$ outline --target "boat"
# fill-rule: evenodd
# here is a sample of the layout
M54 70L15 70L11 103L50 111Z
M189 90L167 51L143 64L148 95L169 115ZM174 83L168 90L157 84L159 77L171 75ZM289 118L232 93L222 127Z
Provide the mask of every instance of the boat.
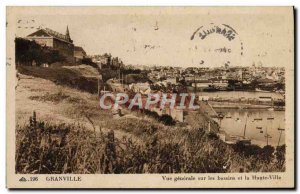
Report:
M223 130L222 132L221 130L219 135L223 137L221 138L225 143L230 144L236 144L251 145L251 139L247 138L246 135L247 119L246 117L246 121L243 133L243 135L232 135L226 134ZM238 118L237 118L238 120L240 119ZM247 116L248 118L248 115Z
M251 139L241 136L235 135L229 135L228 139L225 142L228 144L240 144L247 145L251 145Z
M285 111L285 107L283 106L276 106L275 108L274 106L274 111Z
M206 92L214 92L219 91L217 88L210 86L208 88L204 88L203 91Z
M154 27L154 30L157 30L155 31L159 30L158 24L157 20L156 23Z
M278 131L280 131L280 133L277 146L279 146L282 134L282 132L286 129L282 128L280 128L279 126Z
M283 90L275 90L275 92L281 94L285 94L285 91Z
M247 122L248 114L247 114L244 128L243 135L237 142L237 143L245 145L251 145L251 139L247 138L246 139L246 134Z
M220 113L219 112L218 117L219 119L223 119L224 118L224 114Z
M268 147L269 143L269 139L270 139L273 137L268 134L268 129L266 126L266 131L265 132L266 136L265 134L264 136L266 140L266 144Z
M268 117L267 120L274 120L274 117Z
M263 133L263 131L262 127L257 127L255 128L260 130L260 133Z
M260 118L254 118L254 121L262 121L264 119Z
M224 118L233 118L231 116L227 116Z
M270 139L268 138L272 138L273 137L268 134L263 137Z
M255 91L258 92L270 93L270 91L264 90L257 88L256 87Z
M251 145L251 139L241 139L237 141L237 143L245 145Z

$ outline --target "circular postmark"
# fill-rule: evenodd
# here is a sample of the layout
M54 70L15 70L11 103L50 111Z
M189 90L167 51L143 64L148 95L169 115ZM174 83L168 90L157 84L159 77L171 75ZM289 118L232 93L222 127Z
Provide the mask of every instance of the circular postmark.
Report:
M242 65L242 58L244 54L244 46L239 34L236 29L231 26L227 24L220 24L208 23L210 24L200 26L192 33L190 38L191 44L189 50L194 55L192 60L194 64L202 65L207 66L223 66L227 67L231 65L236 66Z

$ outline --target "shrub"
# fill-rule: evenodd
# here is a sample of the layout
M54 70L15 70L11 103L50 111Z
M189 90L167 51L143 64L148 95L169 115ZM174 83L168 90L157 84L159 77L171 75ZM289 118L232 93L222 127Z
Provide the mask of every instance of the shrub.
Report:
M241 171L246 172L271 171L276 172L284 170L284 165L279 166L284 160L284 146L278 147L275 161L269 160L263 160L255 155L248 157L237 153L221 140L208 137L204 130L194 130L170 131L166 134L159 133L158 129L154 128L149 131L142 141L135 141L131 138L126 137L120 138L116 138L113 129L106 133L96 133L86 129L81 125L68 125L64 124L54 125L37 120L35 112L34 112L27 125L22 127L17 127L16 142L16 173L33 174L71 173L78 174L94 174L98 173L107 174L146 173L216 173L237 172ZM262 149L270 156L271 147L267 147Z
M48 47L39 45L34 41L27 40L22 38L16 38L15 41L15 50L16 62L17 66L20 65L27 65L32 66L34 61L36 62L37 66L41 65L42 63L46 63L50 64L52 63L65 61L65 57L61 55L58 51Z
M165 124L166 125L174 125L176 123L171 116L167 115L168 114L163 114L159 119L159 121Z
M83 58L82 60L82 64L90 65L91 66L98 69L99 68L97 64L93 62L91 58Z

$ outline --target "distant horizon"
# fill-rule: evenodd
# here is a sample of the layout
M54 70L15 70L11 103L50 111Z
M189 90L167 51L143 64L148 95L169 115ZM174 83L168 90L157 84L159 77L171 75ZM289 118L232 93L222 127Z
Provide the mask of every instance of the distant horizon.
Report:
M224 64L223 66L216 66L212 67L208 66L187 66L189 65L182 67L184 66L176 66L172 65L174 66L167 65L151 64L123 64L126 66L139 66L154 67L152 66L159 67L165 67L182 68L224 68ZM273 66L255 65L255 67L260 67L258 66L265 68L286 68L283 66ZM238 65L232 65L227 68L238 67L244 68L253 67L252 65L244 65L246 66Z
M120 8L111 8L115 13L111 12L109 13L103 9L99 9L93 14L86 13L84 8L80 9L84 14L77 13L78 9L74 8L67 8L74 11L68 15L63 14L66 10L61 8L56 8L53 12L48 9L46 13L42 8L39 14L34 15L22 13L16 17L16 36L24 37L37 30L38 27L49 28L64 35L68 25L70 34L75 46L81 46L90 55L94 55L104 53L110 53L114 56L119 57L125 64L161 64L167 66L187 66L196 67L209 64L212 66L221 66L228 62L229 65L238 64L242 64L242 66L250 66L254 63L260 63L264 66L285 66L286 59L293 54L293 45L285 39L292 37L293 29L289 29L288 24L284 15L284 8L276 14L270 15L264 12L259 12L255 14L239 9L238 18L233 14L226 14L226 12L231 12L229 8L222 13L215 10L199 9L194 10L190 8L190 14L182 14L184 9L179 8L167 9L166 14L157 8L146 14L141 9L123 10L123 14L116 14ZM216 28L224 28L228 31L234 31L233 36L229 37L222 34L215 33ZM281 37L286 34L285 38Z
M158 67L167 67L182 68L184 69L189 68L200 68L202 67L188 66L183 67L181 66L170 66L156 65ZM262 66L262 68L286 68L282 66L281 67L275 66L274 66ZM232 66L230 68L229 66L229 70L231 68L241 67L242 68L248 68L252 66ZM217 69L222 68L222 66L218 66L220 67L203 67L201 68ZM144 66L151 67L155 66L155 65L151 66L143 65ZM126 67L126 64L125 65Z

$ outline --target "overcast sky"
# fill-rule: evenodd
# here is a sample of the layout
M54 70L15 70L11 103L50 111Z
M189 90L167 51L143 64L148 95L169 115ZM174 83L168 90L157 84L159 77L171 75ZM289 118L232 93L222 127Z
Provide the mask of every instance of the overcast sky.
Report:
M254 63L266 66L285 66L287 62L291 62L293 57L293 31L291 9L283 8L257 9L235 8L229 9L213 8L151 8L147 10L143 8L127 9L117 8L40 8L22 9L15 19L17 31L16 36L25 36L36 30L38 26L46 27L61 33L65 34L67 24L75 45L83 47L88 54L97 54L110 53L121 58L125 64L165 65L180 66L220 66L229 61L229 65L237 65L248 66ZM197 36L192 40L190 39L194 31L201 26L207 29L214 25L221 26L226 23L237 31L236 39L230 41L219 34L214 33L208 36L203 40ZM225 47L231 49L231 53L219 53L214 50ZM241 54L241 43L242 47L243 56Z

